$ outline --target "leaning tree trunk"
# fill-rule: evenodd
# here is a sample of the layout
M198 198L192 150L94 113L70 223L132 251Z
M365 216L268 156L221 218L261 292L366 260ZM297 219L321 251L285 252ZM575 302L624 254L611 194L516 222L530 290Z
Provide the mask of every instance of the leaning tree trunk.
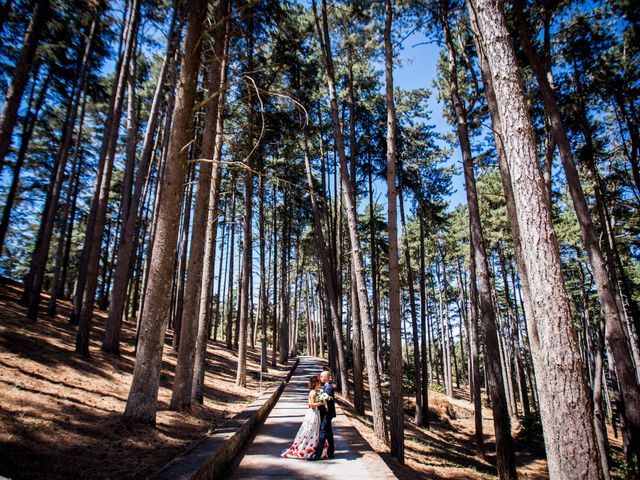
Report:
M73 139L77 114L86 84L87 71L91 52L96 25L95 19L91 25L90 31L82 56L79 70L73 88L65 125L59 148L56 154L56 160L49 187L41 224L32 258L28 280L25 284L25 293L28 293L27 315L32 320L36 320L37 318L50 246L52 240L56 216L64 179L66 166Z
M498 474L501 479L513 479L517 478L510 421L503 379L495 312L491 296L491 289L487 254L484 243L471 149L467 123L467 114L461 100L458 88L458 77L456 57L447 17L442 20L449 58L450 94L456 117L458 137L462 153L465 181L469 211L471 246L477 272L479 314L484 328L485 348L485 363L493 413L496 442Z
M199 158L205 160L200 162L200 168L198 180L198 189L195 202L189 256L187 266L187 278L185 286L185 307L183 311L179 347L170 408L175 409L190 409L193 400L192 395L196 346L201 303L201 294L208 298L209 290L201 292L205 250L209 197L212 180L213 162L208 161L215 147L217 135L219 96L216 94L215 100L208 104L204 119L204 129ZM222 20L227 16L227 1L221 1L218 6L216 29L213 51L214 61L210 68L210 77L208 81L208 89L211 95L220 90L223 65L222 57L224 52L226 25ZM206 349L206 341L202 347Z
M162 193L158 207L158 222L154 239L152 263L150 267L147 291L144 302L144 312L140 322L140 332L132 381L124 416L143 423L155 424L157 401L165 333L165 321L169 311L170 293L180 213L180 203L184 187L183 180L185 175L187 150L183 147L189 143L202 45L201 37L203 33L208 0L195 0L189 5L188 24L178 89L172 123L173 127L170 133L167 162L162 185Z
M546 387L539 392L540 405L550 477L603 479L592 422L592 411L586 385L582 376L582 364L571 320L569 300L564 284L557 240L553 228L550 207L546 200L537 155L534 131L528 112L514 48L506 26L502 5L498 0L467 0L468 13L477 23L480 36L479 42L486 55L502 126L502 134L515 201L525 270L528 277L536 328L530 328L529 336L538 338L532 344L536 372L545 371L543 379ZM529 321L529 327L535 322Z
M363 337L365 348L365 358L369 383L373 418L374 431L377 437L386 442L387 436L387 430L382 398L382 392L379 373L377 364L373 329L369 312L369 303L364 272L364 263L357 223L357 213L355 193L349 180L343 135L339 115L333 63L326 10L326 0L322 1L322 28L313 2L316 26L320 39L327 80L330 99L332 123L336 140L336 148L338 153L340 166L340 174L345 193L345 197L351 246L352 265L355 270L361 317L363 328Z
M97 187L93 197L91 209L94 213L93 220L88 225L84 248L88 253L83 252L81 268L85 276L83 288L76 292L74 300L74 312L77 312L78 330L76 337L76 352L80 353L85 356L89 354L89 342L97 281L97 267L99 260L109 197L120 120L124 95L124 87L131 59L135 53L137 41L137 34L140 22L140 0L133 0L131 17L123 59L119 73L117 83L112 122L105 129L103 144L103 150L105 159L98 177Z
M29 73L33 64L40 38L49 11L49 0L36 0L33 7L32 15L26 30L21 51L15 66L10 84L5 96L3 109L0 115L0 173L11 144L13 130L18 118L18 110L27 84Z
M524 295L525 308L522 313L526 323L526 315L529 315L532 322L532 329L535 329L534 313L531 306L532 304L529 283L524 264L520 231L511 181L511 176L507 163L502 134L502 124L499 114L488 65L486 55L478 42L477 24L472 18L471 27L474 32L474 40L478 54L480 68L483 81L488 108L492 121L500 173L513 243L516 262ZM532 382L532 393L536 393L535 386ZM537 343L537 336L531 340ZM540 377L544 372L539 372Z
M354 393L353 398L354 407L357 414L365 415L362 354L362 340L361 323L356 285L356 281L353 268L350 268L350 295L352 307L352 319L353 327L352 348ZM349 112L349 129L350 139L349 143L350 155L351 180L355 190L356 187L358 145L356 137L356 107L354 91L353 70L353 59L351 46L349 44L348 51L348 86ZM344 391L349 392L348 385L345 385ZM377 322L373 319L373 325ZM374 328L374 340L375 338L375 326Z
M615 361L615 368L627 418L631 443L627 447L629 461L635 452L640 452L640 391L635 372L634 363L627 344L625 328L614 295L614 287L611 282L608 270L598 242L598 236L594 227L571 150L568 136L563 123L555 95L549 82L543 64L529 38L520 2L516 2L516 21L520 38L524 51L533 67L542 95L546 112L549 117L553 135L558 147L567 180L567 184L572 200L587 253L592 267L593 275L605 318L605 337Z
M13 174L12 181L7 194L0 224L0 253L2 252L6 235L8 230L11 213L17 194L20 178L20 173L26 159L28 147L30 142L42 107L47 96L52 77L50 70L41 84L39 92L32 112L30 106L24 121L21 137L21 142L13 169ZM33 81L33 89L35 89L37 82ZM31 96L35 93L32 91Z
M160 109L163 95L167 88L166 84L166 77L176 50L179 36L176 26L177 7L174 7L173 16L165 54L160 70L148 118L136 180L129 206L123 214L125 220L118 247L117 260L114 276L114 284L109 307L109 313L106 323L102 350L112 353L119 354L120 350L120 335L127 289L129 285L131 268L134 258L135 239L137 230L138 212L142 193L147 183L147 177L150 169L154 143L154 138L158 122Z

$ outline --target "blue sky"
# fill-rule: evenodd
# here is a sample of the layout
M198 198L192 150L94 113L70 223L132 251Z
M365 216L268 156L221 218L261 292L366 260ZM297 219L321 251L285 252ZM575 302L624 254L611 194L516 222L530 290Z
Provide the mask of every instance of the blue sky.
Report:
M442 134L454 132L441 113L445 106L436 99L437 93L434 86L434 81L437 74L436 65L440 50L439 46L434 43L427 42L426 36L422 33L415 33L403 41L403 48L398 54L399 61L394 70L394 84L398 88L407 90L421 88L428 88L433 93L428 102L432 113L431 121L437 132ZM453 177L453 191L450 198L451 208L466 201L463 177L461 171L461 159L459 148L453 148L449 164L455 164L459 173Z

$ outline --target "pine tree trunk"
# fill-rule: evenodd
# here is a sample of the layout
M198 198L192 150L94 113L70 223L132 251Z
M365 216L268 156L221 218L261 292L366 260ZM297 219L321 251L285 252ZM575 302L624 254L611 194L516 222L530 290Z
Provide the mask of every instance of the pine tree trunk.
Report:
M635 372L633 359L627 345L625 328L614 295L614 291L603 255L598 243L598 237L594 227L571 150L568 137L561 116L555 95L548 80L544 66L528 37L527 29L523 17L521 4L517 2L515 11L520 39L526 55L533 67L542 95L546 112L549 117L554 138L557 143L569 190L577 217L585 247L590 261L596 286L603 310L605 321L605 337L614 357L617 376L628 422L631 444L627 446L627 453L630 460L637 455L640 462L640 455L633 452L640 452L640 391Z
M28 147L36 125L40 111L46 98L52 78L50 71L49 71L42 83L32 111L30 107L32 102L29 100L29 109L24 121L21 137L21 141L13 171L12 181L8 191L3 210L2 219L0 222L0 253L2 252L4 245L6 234L8 230L11 212L13 207L18 189L20 178L20 173L26 159ZM34 80L32 91L38 83ZM30 95L33 96L34 90Z
M473 393L472 398L474 406L475 437L477 454L484 459L485 451L483 431L482 412L481 386L479 344L479 321L476 264L475 258L471 250L469 261L470 330L470 360L471 366L470 377L471 389Z
M425 239L424 222L423 216L419 214L420 234L419 248L420 262L420 322L421 330L420 334L421 346L421 374L422 372L421 385L422 389L420 393L422 397L422 426L430 429L429 412L429 405L428 390L429 378L427 352L428 348L427 339L428 328L427 323L427 309L426 286L425 257L425 247L424 243Z
M498 472L500 479L516 479L516 472L510 421L502 374L496 316L491 296L488 261L483 237L473 164L467 124L467 114L458 93L458 75L454 49L447 18L442 18L449 59L450 91L451 99L456 115L458 137L462 153L466 190L469 209L470 235L473 255L477 272L478 287L479 313L484 328L485 350L485 366L488 379L493 413L497 455Z
M265 226L266 220L265 208L266 198L265 180L264 173L265 169L264 158L262 158L261 169L262 174L259 178L259 241L260 263L260 322L261 326L260 349L260 358L261 372L268 373L267 344L267 320L269 308L268 301L268 294L267 271L265 262L266 260L266 230Z
M183 312L181 333L170 407L177 410L190 409L193 400L192 396L196 347L200 317L200 308L206 311L206 304L210 289L209 278L203 291L202 286L204 259L207 255L205 245L211 186L215 181L212 176L214 162L208 161L214 152L217 136L219 95L213 101L209 102L203 121L204 130L198 159L200 166L194 210L185 288L185 307ZM227 16L227 2L221 1L218 7L213 57L215 61L211 64L207 88L210 94L220 91L224 63L223 59L227 24L221 21ZM201 347L206 350L206 318L203 318L202 334L204 338Z
M421 392L422 390L421 361L420 356L419 335L417 321L417 314L413 271L411 265L411 255L409 247L408 231L406 225L402 186L398 186L398 199L400 206L401 222L407 273L407 280L409 288L409 295L411 316L413 351L414 373L414 381L416 396L416 410L414 420L417 425L422 425L423 421L422 396Z
M170 304L172 308L171 312L172 316L172 324L174 332L172 342L172 349L178 353L182 329L182 323L184 316L184 295L185 291L188 245L191 228L191 220L194 186L195 168L195 164L189 164L187 167L187 190L184 194L181 202L182 206L182 211L181 228L179 236L179 244L176 252L175 269L172 287L172 298Z
M207 9L208 0L195 0L189 6L188 21L183 58L169 142L166 170L163 179L161 196L158 208L158 224L154 239L152 263L150 270L143 316L140 323L140 333L133 376L124 416L136 421L154 424L157 405L157 397L161 370L166 318L169 311L169 296L177 239L178 226L180 218L179 207L184 187L183 182L185 175L187 150L183 147L189 143L202 45L201 37L203 32Z
M379 348L379 341L381 329L380 322L379 304L378 283L378 251L376 241L375 223L373 197L373 164L369 155L368 164L369 222L370 248L371 255L372 289L372 321L374 333L374 348L377 353L376 356L379 371L382 371L382 361L381 348Z
M200 293L200 304L198 320L198 328L196 340L192 393L192 399L202 404L204 395L204 382L205 378L207 341L210 335L211 303L209 299L213 280L216 252L218 225L218 208L220 197L220 188L222 172L221 163L224 135L224 107L225 103L227 62L229 1L223 0L218 7L218 27L214 41L215 61L212 67L219 69L217 97L213 99L208 107L216 113L215 141L213 149L213 166L207 210L204 260ZM208 151L203 148L203 153L208 155ZM222 267L222 257L220 261Z
M171 86L166 85L166 77L177 46L179 34L176 27L177 7L174 7L165 55L160 70L147 122L141 155L136 180L131 198L127 209L123 208L123 229L118 247L117 260L115 269L113 290L109 307L109 314L105 328L105 335L102 346L102 350L116 354L120 353L120 334L124 311L125 298L131 275L131 267L134 260L135 239L138 231L138 211L143 190L147 182L147 177L150 169L154 143L154 138L158 123L161 104L164 93Z
M359 303L361 311L361 320L363 324L363 337L365 348L365 358L369 383L375 436L386 442L387 434L386 422L382 400L382 394L374 344L374 334L369 313L369 304L365 280L363 257L357 224L357 217L355 193L349 180L343 135L338 114L338 107L330 40L328 30L328 21L326 11L326 0L322 1L322 29L319 21L315 7L313 2L317 30L320 37L331 105L331 115L340 167L340 174L345 192L345 197L351 246L352 265L355 271Z
M75 293L78 299L82 293L82 297L78 311L78 332L76 336L76 352L86 356L89 354L89 343L94 304L94 300L97 284L96 267L99 260L109 197L118 133L124 95L124 86L128 73L131 57L135 54L137 42L137 36L140 20L140 0L133 0L132 9L132 18L129 23L130 27L125 46L125 51L118 77L112 123L105 127L105 135L103 141L105 158L95 193L92 202L92 210L95 214L87 229L85 248L88 252L86 258L83 251L83 263L82 267L85 271L85 281L82 289ZM78 304L74 300L74 307Z
M386 101L386 111L387 115L386 124L388 209L389 267L390 335L390 361L391 365L390 376L391 406L390 410L391 426L391 455L397 459L400 463L404 463L404 417L403 400L401 326L400 285L397 222L397 201L402 202L402 196L398 200L396 166L396 118L393 85L393 53L391 40L392 12L391 0L385 0L385 20L384 35L385 57Z
M340 381L343 386L342 390L346 397L350 400L350 395L344 345L341 333L339 319L336 290L334 283L334 272L329 261L330 255L328 252L329 247L326 242L324 233L321 222L321 214L317 202L313 181L306 137L303 131L303 150L305 163L307 182L313 214L315 239L316 246L323 273L325 290L330 311L331 321L335 330L340 333L336 336L337 348L338 372L340 377Z
M236 379L236 385L246 387L247 349L247 340L249 316L249 298L250 282L252 282L253 242L252 243L253 195L253 165L252 152L250 152L246 161L245 178L245 188L243 246L244 252L242 260L242 275L240 303L239 340L238 361ZM249 130L249 145L253 146L253 106L250 99L250 111L248 120Z
M441 330L441 334L440 338L441 342L443 382L444 384L446 395L453 399L453 393L451 367L451 361L449 337L450 336L449 307L449 300L447 296L446 265L444 255L440 252L442 264L442 283L437 257L435 259L436 275L439 286L439 311Z
M526 274L516 208L511 180L511 175L508 168L502 132L502 124L499 114L488 65L486 55L478 41L479 37L477 23L472 16L471 23L476 49L478 53L479 61L488 107L492 121L496 147L498 155L500 173L513 243L516 262L520 273L520 279L524 293L524 301L525 305L522 309L523 318L526 325L526 314L533 320L534 316L528 278ZM537 393L534 383L530 382L534 398ZM535 320L531 328L535 328ZM537 344L537 340L533 338L533 342ZM523 300L521 295L519 301Z
M582 375L582 364L575 340L568 297L563 281L557 240L553 230L550 208L541 186L542 180L538 163L534 133L527 109L513 45L507 29L501 3L496 0L468 0L469 15L478 23L480 45L486 55L502 126L502 139L510 173L522 243L522 252L530 287L534 322L529 321L529 336L538 340L532 342L534 363L540 379L547 387L539 392L540 404L550 478L603 478L593 431L592 414L586 387Z
M282 228L282 243L280 251L281 256L280 261L280 269L281 273L280 278L280 312L278 326L278 362L284 364L288 361L289 339L289 313L288 308L289 286L289 254L291 246L289 222L283 221L281 226ZM288 188L285 186L283 198L283 218L289 218L289 195Z
M233 346L233 339L232 335L233 331L232 326L234 298L233 292L234 272L234 259L235 242L236 196L236 186L235 175L232 171L232 178L231 182L232 194L231 224L230 241L230 247L228 273L228 286L226 312L226 333L225 337L227 350L231 350Z
M27 84L29 73L33 65L37 47L49 12L49 0L35 0L32 14L24 36L22 48L13 71L12 78L4 99L4 105L0 114L0 173L4 165L5 158L11 145L13 130L18 118L18 110Z
M277 184L273 186L272 195L272 207L273 211L272 218L272 244L271 263L273 266L273 290L272 313L272 345L271 366L276 368L277 352L277 345L278 317L277 313L278 297L278 262L276 261L277 247Z

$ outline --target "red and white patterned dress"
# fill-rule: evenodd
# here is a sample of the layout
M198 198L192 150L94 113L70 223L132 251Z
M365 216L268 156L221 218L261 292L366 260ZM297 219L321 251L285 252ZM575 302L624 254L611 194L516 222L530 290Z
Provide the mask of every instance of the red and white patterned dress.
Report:
M302 423L291 446L286 451L281 454L281 457L301 459L307 459L314 454L319 438L320 422L321 424L320 413L316 407L309 407ZM328 458L327 450L329 445L326 441L323 449L321 458L324 459Z

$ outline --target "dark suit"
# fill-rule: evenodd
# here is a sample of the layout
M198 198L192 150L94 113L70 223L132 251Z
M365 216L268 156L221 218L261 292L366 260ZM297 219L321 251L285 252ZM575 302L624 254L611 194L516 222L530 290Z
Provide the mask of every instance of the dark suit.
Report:
M318 459L321 457L325 441L328 441L328 456L333 457L335 449L334 448L334 440L332 430L331 420L336 417L334 390L331 383L329 381L323 385L323 391L328 395L332 397L332 400L327 401L327 405L318 407L321 418L321 422L318 443L313 458Z

